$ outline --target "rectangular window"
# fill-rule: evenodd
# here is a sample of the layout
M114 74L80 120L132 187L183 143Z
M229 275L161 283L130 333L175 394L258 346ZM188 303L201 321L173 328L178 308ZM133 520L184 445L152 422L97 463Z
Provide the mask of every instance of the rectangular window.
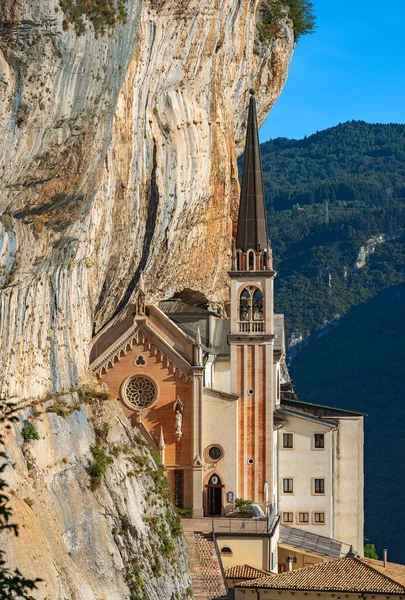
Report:
M324 449L325 445L324 444L324 434L322 433L315 433L314 436L314 448L317 449Z
M324 494L325 492L325 480L323 479L316 479L314 480L315 484L315 493L318 494Z
M303 523L309 523L309 512L299 512L299 523L305 524Z
M183 508L183 471L174 471L174 503L177 508Z
M291 478L286 478L284 479L283 480L283 492L286 493L293 493L293 479Z
M292 523L293 521L293 512L283 512L283 522L286 523Z
M323 512L315 512L314 515L314 522L318 524L324 524L325 522L325 513Z
M287 448L292 449L293 447L293 434L291 433L283 433L283 448Z

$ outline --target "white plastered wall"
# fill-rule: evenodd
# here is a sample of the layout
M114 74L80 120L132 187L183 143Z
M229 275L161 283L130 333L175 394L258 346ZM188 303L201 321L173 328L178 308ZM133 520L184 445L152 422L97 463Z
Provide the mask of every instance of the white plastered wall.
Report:
M280 514L282 519L284 512L294 512L294 522L285 524L328 537L333 537L333 509L332 494L333 490L332 471L332 462L333 449L331 428L325 425L289 415L283 415L284 425L279 431L279 486ZM325 433L325 449L316 451L313 447L314 433ZM325 494L319 495L314 493L314 478L325 479ZM284 433L293 433L293 449L283 449L282 438ZM283 478L293 478L293 494L283 493ZM325 524L314 524L314 512L325 512ZM309 524L298 523L298 512L309 512Z
M237 445L238 435L237 429L238 423L238 408L237 401L222 398L218 395L205 389L203 394L202 419L203 457L204 463L204 482L206 483L211 475L215 473L220 477L223 485L223 504L226 509L226 496L228 492L233 492L234 498L236 498L237 492L237 475L238 469L237 465L238 449ZM214 444L220 446L223 450L223 457L215 463L208 459L206 451L209 446Z
M215 360L214 367L214 373L212 386L214 389L228 393L231 393L231 371L230 356L228 357L220 357Z
M363 555L364 540L363 535L364 519L363 486L363 417L339 418L339 429L336 433L334 458L335 464L335 489L334 500L335 522L335 538L353 545L354 550Z

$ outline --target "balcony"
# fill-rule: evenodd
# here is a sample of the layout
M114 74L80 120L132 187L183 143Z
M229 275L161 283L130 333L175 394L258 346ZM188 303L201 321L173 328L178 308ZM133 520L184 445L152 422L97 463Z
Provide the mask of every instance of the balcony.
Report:
M238 323L239 329L239 333L251 334L264 333L265 330L264 325L264 321L239 321Z

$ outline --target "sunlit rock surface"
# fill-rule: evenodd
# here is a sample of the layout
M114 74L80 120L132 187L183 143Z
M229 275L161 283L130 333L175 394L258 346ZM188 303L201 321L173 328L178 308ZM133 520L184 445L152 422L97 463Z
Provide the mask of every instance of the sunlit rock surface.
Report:
M168 600L188 597L190 583L183 535L172 535L171 521L173 510L162 492L154 461L145 445L137 441L119 404L114 401L93 401L89 404L79 401L75 393L22 410L6 438L6 451L10 464L4 474L9 486L8 493L12 510L11 522L19 524L19 537L2 533L0 543L5 549L9 567L17 566L26 577L40 577L44 580L33 594L36 600L122 600L131 596L148 600ZM97 491L91 491L90 465L93 459L90 447L95 444L97 435L109 431L102 439L102 447L111 461ZM41 439L24 441L21 432L28 419L35 427Z
M283 87L294 46L290 24L281 25L275 38L259 43L256 27L257 2L245 0L171 1L127 0L128 20L98 38L88 20L84 33L78 37L55 0L6 0L1 9L0 48L0 195L1 374L3 394L16 398L38 397L48 391L70 389L85 380L92 331L101 327L130 296L141 269L153 300L181 291L192 297L196 290L211 304L223 307L229 297L226 271L229 266L232 219L236 216L238 189L236 157L242 150L249 87L256 87L260 122L264 119Z

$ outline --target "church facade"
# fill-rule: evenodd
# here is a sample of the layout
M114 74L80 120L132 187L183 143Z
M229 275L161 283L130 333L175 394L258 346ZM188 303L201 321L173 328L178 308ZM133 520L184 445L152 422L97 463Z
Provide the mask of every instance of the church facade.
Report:
M138 428L150 445L159 452L166 469L176 506L193 510L193 517L225 515L235 510L235 498L243 498L259 504L267 514L280 515L282 521L301 528L314 528L312 513L323 513L324 523L316 523L317 531L324 535L343 530L336 527L336 518L345 518L354 512L361 517L361 524L343 529L347 542L362 551L362 451L355 456L359 435L362 441L362 416L355 413L325 414L297 401L290 386L286 367L283 316L274 314L272 252L268 238L255 100L253 94L250 101L238 223L229 274L231 293L229 318L223 318L203 307L192 306L175 298L156 304L149 304L141 276L134 304L128 305L94 337L89 367L122 405L132 426ZM339 431L344 419L357 424L347 437L347 447L339 446L339 460L343 454L351 457L351 489L355 488L346 501L343 491L335 504L332 495L344 478L350 461L337 461L336 446L338 434L329 442L329 431ZM319 497L310 494L294 492L294 479L297 491L299 473L295 474L299 463L308 472L308 481L323 479L329 500L317 511ZM307 436L325 432L324 450L315 454L311 444L300 443ZM310 521L299 519L300 512L311 513ZM303 425L315 422L315 430L308 433ZM294 455L294 441L300 444L300 453ZM311 463L316 455L315 470L311 475Z

